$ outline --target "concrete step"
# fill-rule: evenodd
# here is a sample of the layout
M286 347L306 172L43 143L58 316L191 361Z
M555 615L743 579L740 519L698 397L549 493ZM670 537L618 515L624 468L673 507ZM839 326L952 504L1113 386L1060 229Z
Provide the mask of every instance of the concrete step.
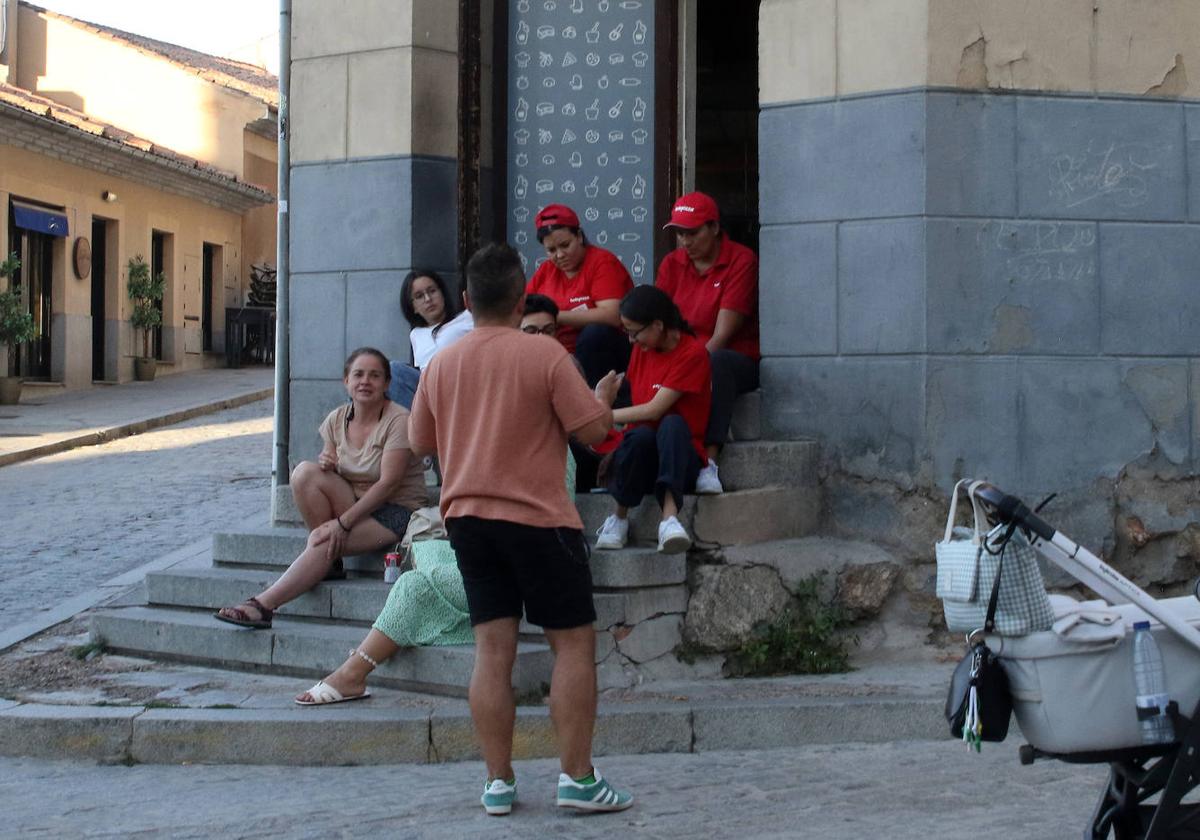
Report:
M593 569L599 572L595 600L598 630L621 624L633 624L659 614L682 611L687 607L686 564L681 557L661 558L654 552L628 550L620 552L605 552L593 560ZM151 606L212 610L239 602L269 585L277 575L269 570L222 568L181 571L152 572L146 576L147 601ZM382 580L326 581L280 609L277 614L286 617L330 619L343 624L357 623L361 635L381 612L391 587ZM540 628L523 624L522 631L528 634L540 634Z
M815 504L819 506L818 456L820 447L815 440L776 441L745 440L735 435L737 442L728 444L723 450L719 460L721 478L726 490L743 490L769 486L787 486L803 488L812 495ZM278 525L301 525L302 521L288 488L284 485L274 495L272 521ZM437 504L438 488L430 487L430 504Z
M215 566L233 565L263 569L278 569L287 567L303 550L307 541L308 533L304 527L284 526L248 528L235 532L218 532L213 534L212 557ZM343 566L348 574L382 578L384 550L370 554L343 557Z
M101 639L114 652L206 664L224 668L260 670L318 678L336 668L363 636L363 627L277 618L271 630L248 630L217 621L207 612L149 607L129 607L95 613L92 625L92 639ZM374 672L371 680L388 687L459 696L466 694L474 659L474 646L404 648ZM518 693L535 692L551 679L552 657L545 644L524 642L519 645L512 686Z
M730 492L709 496L686 496L678 518L697 542L710 545L738 545L804 536L816 530L820 509L819 498L815 491L793 486L777 486ZM654 499L647 499L630 512L630 537L636 544L649 545L656 543L661 512ZM615 508L614 500L607 494L594 493L576 496L576 505L583 520L585 534L593 535Z

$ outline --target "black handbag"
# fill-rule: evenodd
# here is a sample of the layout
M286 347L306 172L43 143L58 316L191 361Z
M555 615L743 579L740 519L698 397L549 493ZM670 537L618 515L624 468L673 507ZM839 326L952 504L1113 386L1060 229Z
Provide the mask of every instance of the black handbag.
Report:
M1012 699L1007 675L998 659L986 644L980 631L976 629L968 637L969 650L956 668L952 677L945 707L945 713L953 737L963 740L978 751L982 741L1001 742L1006 738L1012 713ZM983 632L988 633L993 631L1000 580L1003 569L1004 552L1002 547L997 570L991 591ZM1013 531L1011 527L1002 544L1006 544Z

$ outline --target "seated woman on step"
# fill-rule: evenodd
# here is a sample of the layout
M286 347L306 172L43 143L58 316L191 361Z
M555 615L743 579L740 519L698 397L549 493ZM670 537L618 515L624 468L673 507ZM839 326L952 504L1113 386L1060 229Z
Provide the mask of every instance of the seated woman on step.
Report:
M221 621L256 629L270 628L274 611L307 591L325 578L344 555L370 552L400 541L412 512L428 503L421 460L413 456L408 439L408 411L385 397L390 378L388 359L378 350L364 346L351 353L344 366L344 383L351 401L331 412L318 429L325 444L316 462L301 462L292 473L291 486L297 506L310 532L305 549L274 584L239 605L220 609L214 616Z
M678 553L688 550L692 540L677 517L685 493L694 491L700 470L707 459L704 440L711 402L711 371L708 353L667 293L654 286L638 286L622 299L619 310L623 327L633 347L627 374L633 405L613 410L614 423L626 425L608 472L608 486L616 502L616 512L608 517L598 532L597 549L620 549L628 542L628 509L639 504L644 496L653 492L663 512L658 529L658 550L663 553Z
M416 269L409 272L402 282L400 293L401 311L410 328L411 366L395 360L391 364L391 383L388 389L388 398L410 410L419 381L420 373L438 351L448 346L463 336L473 328L473 317L438 273L429 269Z

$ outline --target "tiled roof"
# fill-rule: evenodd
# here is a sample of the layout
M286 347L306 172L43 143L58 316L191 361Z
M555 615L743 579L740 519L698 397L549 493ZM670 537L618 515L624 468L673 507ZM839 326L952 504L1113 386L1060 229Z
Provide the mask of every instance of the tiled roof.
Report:
M198 175L211 179L219 179L228 183L230 187L260 189L238 180L236 175L159 145L49 99L11 85L0 83L0 111L7 106L30 114L49 119L83 133L110 141L180 167L194 169ZM262 192L269 199L271 194Z
M75 18L22 2L22 5L48 17L64 21L106 37L122 42L142 51L164 58L217 85L246 94L273 108L279 107L278 78L264 69L251 64L208 54L177 45Z

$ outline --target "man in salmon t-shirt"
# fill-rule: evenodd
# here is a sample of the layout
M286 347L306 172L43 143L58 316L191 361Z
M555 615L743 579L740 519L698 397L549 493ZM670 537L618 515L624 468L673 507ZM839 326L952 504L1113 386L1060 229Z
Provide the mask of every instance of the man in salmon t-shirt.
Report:
M561 758L557 805L588 811L620 811L632 805L632 794L613 788L590 763L596 704L594 612L588 548L582 533L582 523L564 484L568 434L589 445L603 439L613 423L610 405L622 378L613 372L599 381L594 395L559 342L518 330L524 308L524 279L519 256L509 245L492 244L479 250L466 265L467 305L474 317L475 329L436 356L423 371L411 414L409 435L415 452L439 455L444 478L440 506L463 579L476 643L476 659L469 691L471 712L488 772L481 801L488 814L509 814L517 793L511 760L515 710L511 682L521 615L543 628L555 656L549 704Z

